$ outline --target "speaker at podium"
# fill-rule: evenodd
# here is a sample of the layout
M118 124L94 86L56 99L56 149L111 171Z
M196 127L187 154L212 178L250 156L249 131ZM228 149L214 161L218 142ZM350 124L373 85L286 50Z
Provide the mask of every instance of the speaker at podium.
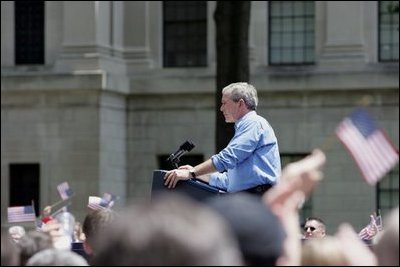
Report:
M207 198L215 196L222 196L227 192L217 188L195 179L191 179L183 181L182 180L178 182L175 188L170 189L164 185L164 177L167 171L163 170L153 170L152 193L152 198L158 193L166 193L164 192L173 193L179 193L184 194L198 201L202 202L206 200Z

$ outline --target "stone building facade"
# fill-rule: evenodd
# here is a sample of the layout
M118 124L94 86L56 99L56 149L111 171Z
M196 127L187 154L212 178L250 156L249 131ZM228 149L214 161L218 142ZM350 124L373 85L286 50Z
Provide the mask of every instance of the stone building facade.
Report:
M39 167L38 180L39 208L59 200L56 187L61 182L68 181L75 194L72 204L73 211L81 221L85 213L88 196L111 192L120 196L116 207L150 197L152 170L160 168L160 158L175 151L184 140L190 139L197 145L191 154L207 158L215 153L215 69L216 59L214 13L216 1L206 1L206 50L204 66L165 67L165 2L157 1L44 1L44 62L40 64L16 64L16 49L15 1L1 1L1 197L2 225L7 224L6 211L11 195L11 166L29 163ZM357 104L363 96L370 95L371 102L368 108L397 147L399 138L398 13L397 21L397 55L387 61L380 59L379 27L380 17L378 2L370 1L310 1L313 11L311 24L312 42L311 64L291 64L283 59L272 65L275 54L271 53L273 12L269 1L253 1L251 9L250 34L250 81L258 89L260 102L258 113L267 118L275 130L282 155L289 159L303 155L331 140L331 145L326 151L328 160L324 179L313 194L309 212L326 220L330 231L334 230L341 221L348 221L358 228L369 222L368 214L378 208L379 190L366 184L351 157L340 143L331 137L337 125ZM393 182L390 188L391 205L398 204L398 167L391 173ZM291 6L292 13L299 10Z

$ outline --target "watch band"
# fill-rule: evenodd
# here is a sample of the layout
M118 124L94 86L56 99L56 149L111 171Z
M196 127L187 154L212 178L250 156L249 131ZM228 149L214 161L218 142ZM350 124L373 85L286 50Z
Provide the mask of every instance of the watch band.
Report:
M196 174L194 170L190 170L189 172L192 178L195 179L196 179Z

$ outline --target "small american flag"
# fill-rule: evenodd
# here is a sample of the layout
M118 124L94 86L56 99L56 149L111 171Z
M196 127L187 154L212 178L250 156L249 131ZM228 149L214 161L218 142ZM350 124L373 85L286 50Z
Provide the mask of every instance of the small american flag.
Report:
M382 219L380 215L375 217L376 216L371 215L371 219L370 223L361 230L358 235L363 240L372 240L374 236L376 236L377 233L383 230Z
M60 184L57 187L58 193L59 191L60 196L64 201L73 195L73 192L69 186L68 182L64 182Z
M118 197L116 195L109 193L107 193L107 192L103 194L103 200L109 203L108 204L107 206L110 208L114 205L115 199L116 201Z
M16 207L8 207L8 222L11 223L20 222L24 222L35 221L36 217L35 212L33 206L20 206Z
M88 203L87 207L93 210L99 210L108 208L109 203L108 201L96 196L89 196Z
M361 108L358 108L352 112L350 116L344 119L339 125L336 130L336 135L350 152L365 179L370 185L374 185L390 171L397 163L399 159L399 155L398 151L393 145L384 133L384 132L377 127L375 122L365 109Z

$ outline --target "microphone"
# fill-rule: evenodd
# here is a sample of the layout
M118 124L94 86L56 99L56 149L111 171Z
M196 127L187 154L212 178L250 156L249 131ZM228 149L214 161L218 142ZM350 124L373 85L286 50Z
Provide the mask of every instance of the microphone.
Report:
M176 168L178 168L178 164L180 160L180 157L187 152L191 151L195 146L192 142L187 140L181 145L177 151L169 156L167 160L168 161Z

